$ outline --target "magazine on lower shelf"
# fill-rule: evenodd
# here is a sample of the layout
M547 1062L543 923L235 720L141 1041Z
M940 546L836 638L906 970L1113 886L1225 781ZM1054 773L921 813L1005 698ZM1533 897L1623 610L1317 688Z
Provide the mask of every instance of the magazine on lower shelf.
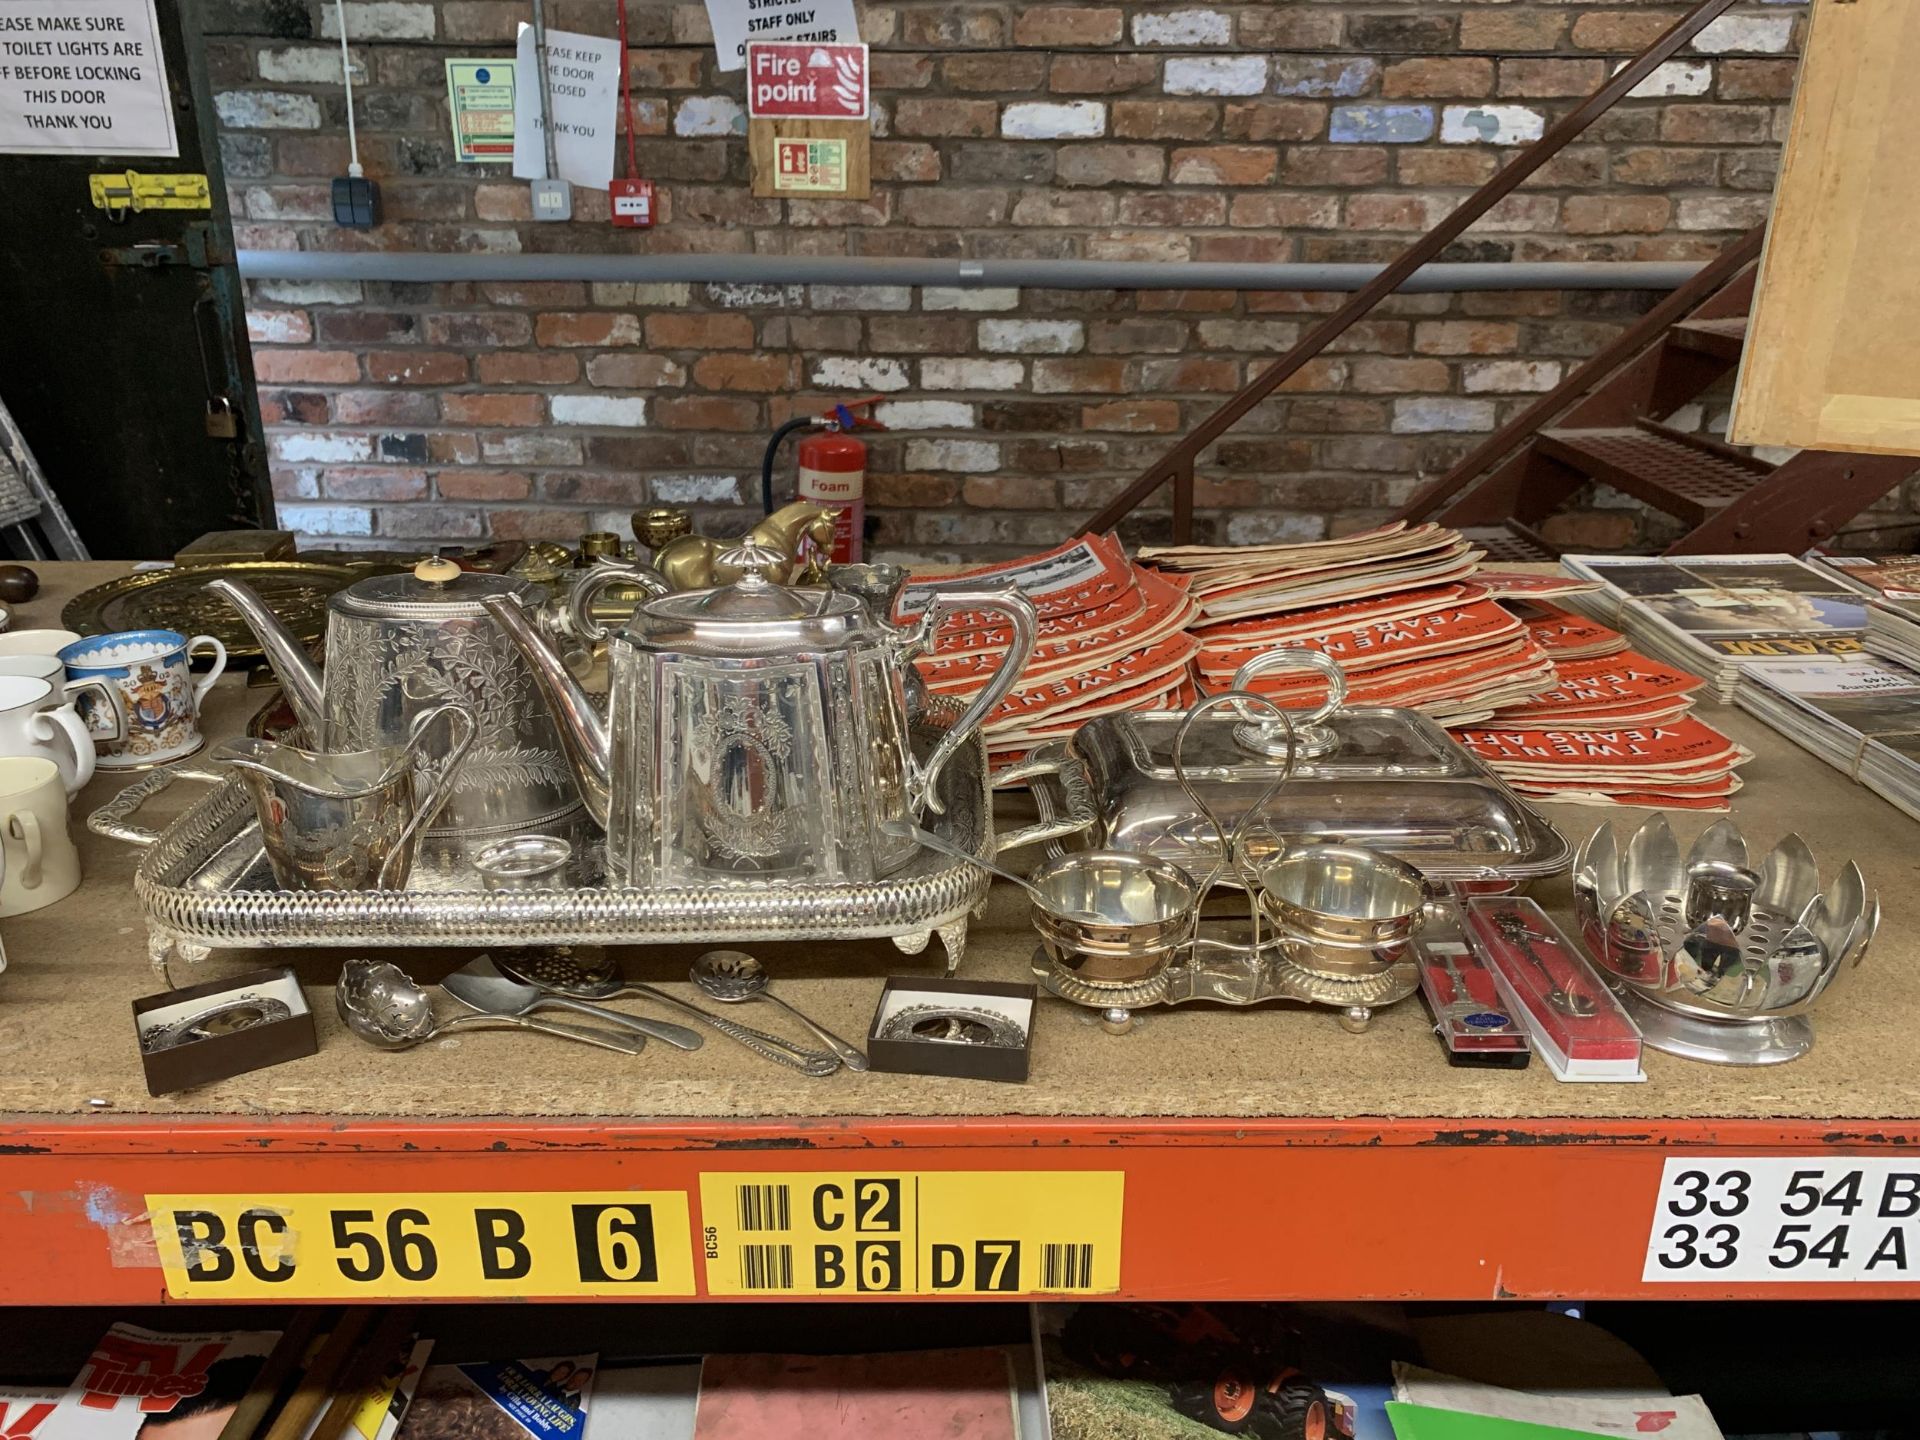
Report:
M1846 773L1908 814L1920 819L1920 672L1873 655L1847 663L1770 666L1754 674L1738 698L1741 707L1825 762Z

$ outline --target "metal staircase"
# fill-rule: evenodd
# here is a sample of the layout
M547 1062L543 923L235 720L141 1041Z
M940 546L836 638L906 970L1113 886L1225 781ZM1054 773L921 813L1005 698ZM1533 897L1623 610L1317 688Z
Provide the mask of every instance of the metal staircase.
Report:
M1737 242L1688 283L1418 494L1395 518L1438 521L1465 530L1498 560L1548 560L1560 554L1539 527L1590 481L1607 485L1672 518L1685 530L1665 554L1778 551L1797 553L1826 539L1920 467L1920 459L1804 451L1778 465L1663 423L1739 364L1764 231L1758 228Z

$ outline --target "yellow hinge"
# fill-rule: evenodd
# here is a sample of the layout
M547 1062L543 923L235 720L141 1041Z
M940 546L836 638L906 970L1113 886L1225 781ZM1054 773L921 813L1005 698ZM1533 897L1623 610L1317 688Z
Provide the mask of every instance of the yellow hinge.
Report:
M209 182L204 174L144 174L128 170L122 173L97 173L89 176L89 191L93 205L110 213L161 209L211 209Z

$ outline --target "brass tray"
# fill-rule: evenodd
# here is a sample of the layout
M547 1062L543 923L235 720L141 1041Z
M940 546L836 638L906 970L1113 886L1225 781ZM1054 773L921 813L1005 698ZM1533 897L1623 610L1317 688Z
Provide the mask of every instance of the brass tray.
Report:
M239 614L223 598L204 592L205 582L218 576L240 580L253 587L302 643L313 644L325 633L327 599L357 579L394 568L390 562L333 563L299 559L238 561L135 572L87 590L67 603L62 612L64 626L84 636L138 629L171 629L186 635L210 634L224 644L230 661L251 661L265 658L257 639Z

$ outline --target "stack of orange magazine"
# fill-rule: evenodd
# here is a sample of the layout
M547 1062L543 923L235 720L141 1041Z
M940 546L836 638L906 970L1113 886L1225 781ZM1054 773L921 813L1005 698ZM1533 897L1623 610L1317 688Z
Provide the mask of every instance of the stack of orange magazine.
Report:
M1458 533L1440 526L1395 524L1341 539L1280 546L1232 547L1177 546L1143 549L1140 557L1171 578L1187 580L1199 614L1191 633L1201 646L1194 666L1200 686L1212 693L1229 688L1238 669L1249 660L1285 645L1315 649L1334 657L1348 677L1350 703L1417 709L1448 724L1481 719L1554 683L1552 663L1545 649L1476 573L1481 556ZM1278 671L1252 679L1247 687L1284 704L1311 705L1323 691L1312 672Z
M1197 610L1184 582L1132 565L1117 540L1109 536L1071 540L1039 555L914 582L901 596L895 619L916 621L939 591L990 585L1014 584L1037 607L1040 638L1018 688L988 717L986 733L991 763L997 767L1018 758L1035 745L1071 735L1085 720L1116 711L1185 708L1194 696L1188 669L1199 644L1185 633ZM947 618L939 627L932 652L916 663L931 692L965 699L979 692L1003 660L1013 637L1004 617L986 611Z

